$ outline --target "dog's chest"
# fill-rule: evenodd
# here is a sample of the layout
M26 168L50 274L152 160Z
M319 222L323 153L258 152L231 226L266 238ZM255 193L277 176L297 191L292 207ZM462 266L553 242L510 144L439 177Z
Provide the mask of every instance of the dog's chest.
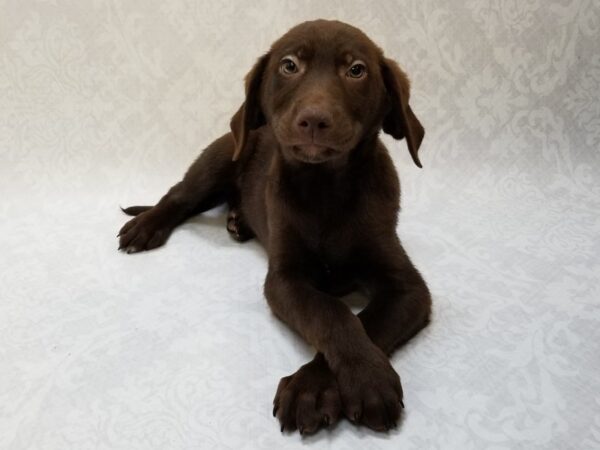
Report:
M357 223L354 211L342 211L337 208L325 210L304 211L296 225L296 232L306 249L313 254L327 266L335 266L348 259L360 236L360 228Z
M369 203L371 198L370 192L372 188L369 183L363 183L364 174L359 171L347 169L341 172L329 171L315 167L291 170L284 166L274 166L278 169L267 185L267 214L272 225L271 231L275 231L276 239L282 239L285 246L290 246L316 259L326 267L336 267L351 259L356 248L362 246L368 235L370 211Z

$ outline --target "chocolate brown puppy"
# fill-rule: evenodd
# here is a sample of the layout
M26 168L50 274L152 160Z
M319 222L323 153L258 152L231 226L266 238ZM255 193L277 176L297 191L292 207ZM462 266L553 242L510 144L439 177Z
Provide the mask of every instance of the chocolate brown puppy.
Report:
M164 244L173 229L189 217L226 201L230 208L226 228L239 242L255 237L266 247L269 267L263 291L274 314L295 330L318 351L314 359L280 382L274 399L274 411L283 429L311 433L338 420L342 413L350 420L381 431L394 427L401 414L402 390L399 377L387 359L389 354L428 324L431 302L426 284L405 253L396 234L400 192L397 174L387 150L378 137L381 130L397 139L404 139L416 165L421 167L417 153L425 132L409 104L409 82L404 72L361 31L342 22L318 20L297 25L272 45L268 53L260 57L246 78L246 99L231 120L231 131L208 146L178 183L153 207L131 207L123 210L134 217L120 231L120 248L128 253L152 249ZM370 303L356 316L339 297L358 288L367 294Z

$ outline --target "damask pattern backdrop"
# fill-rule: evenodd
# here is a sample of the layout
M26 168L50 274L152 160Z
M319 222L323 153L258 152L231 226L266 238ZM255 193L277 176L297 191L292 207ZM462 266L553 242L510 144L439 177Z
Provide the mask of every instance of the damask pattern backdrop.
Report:
M185 0L13 0L0 3L0 449L56 449L329 448L600 449L600 256L600 5L596 0L314 1L197 2ZM257 243L235 244L225 232L223 210L193 219L176 231L165 248L132 256L117 253L116 232L126 219L117 206L155 202L183 173L203 146L227 130L228 120L243 98L242 77L268 45L295 23L319 17L340 19L362 28L406 69L412 80L412 106L428 131L421 152L424 169L414 167L404 144L384 137L396 162L403 189L403 208L398 229L403 243L432 288L434 312L431 325L391 360L404 381L406 413L401 427L385 436L345 423L310 438L281 434L270 407L279 377L293 373L313 352L271 315L261 293L267 259Z

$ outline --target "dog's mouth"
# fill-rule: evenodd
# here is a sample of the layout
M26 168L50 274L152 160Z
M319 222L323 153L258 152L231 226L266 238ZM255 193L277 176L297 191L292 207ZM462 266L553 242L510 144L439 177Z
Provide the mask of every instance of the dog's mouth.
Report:
M313 143L296 145L291 146L294 157L306 163L317 164L332 159L340 153L338 150L322 145Z

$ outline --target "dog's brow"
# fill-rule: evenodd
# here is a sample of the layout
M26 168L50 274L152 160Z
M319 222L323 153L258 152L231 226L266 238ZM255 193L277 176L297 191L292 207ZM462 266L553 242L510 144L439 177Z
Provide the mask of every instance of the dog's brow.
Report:
M303 44L290 45L285 47L277 51L282 55L292 54L296 56L301 59L305 59L309 58L311 53L311 49L307 45Z
M297 51L296 53L299 58L301 59L305 59L308 57L308 53L309 53L306 47L307 46L301 46Z
M336 60L337 65L350 65L354 60L359 60L367 61L368 57L366 55L359 51L346 49L338 53Z

